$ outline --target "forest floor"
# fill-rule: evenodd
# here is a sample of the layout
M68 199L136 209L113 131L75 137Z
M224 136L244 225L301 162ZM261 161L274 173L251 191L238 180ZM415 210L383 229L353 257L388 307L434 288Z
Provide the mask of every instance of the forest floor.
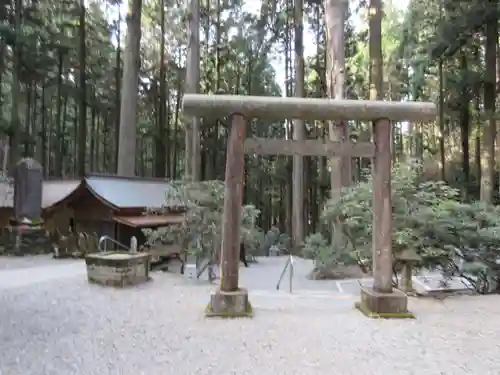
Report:
M500 296L452 297L443 301L410 299L410 308L417 316L417 320L369 320L353 308L357 292L339 288L336 281L314 281L305 279L307 263L297 259L294 280L294 293L289 294L286 281L280 291L276 291L276 282L286 261L286 257L262 259L248 268L241 268L241 284L249 289L256 316L252 319L216 320L204 318L203 311L213 287L205 282L192 283L173 273L154 273L152 282L139 287L121 290L90 285L86 282L84 261L57 261L42 257L17 259L1 257L0 277L0 374L17 375L133 375L256 374L269 375L308 374L371 375L390 373L424 375L500 374L499 337L496 321L500 310Z

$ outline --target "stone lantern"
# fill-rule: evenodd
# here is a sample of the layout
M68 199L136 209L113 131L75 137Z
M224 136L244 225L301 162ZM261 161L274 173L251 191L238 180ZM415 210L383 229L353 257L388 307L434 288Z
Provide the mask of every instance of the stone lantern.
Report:
M417 263L421 261L421 257L413 250L409 249L405 249L396 254L396 259L397 263L401 266L402 272L400 281L398 286L401 291L405 293L409 293L413 292L412 277L412 272L413 268Z

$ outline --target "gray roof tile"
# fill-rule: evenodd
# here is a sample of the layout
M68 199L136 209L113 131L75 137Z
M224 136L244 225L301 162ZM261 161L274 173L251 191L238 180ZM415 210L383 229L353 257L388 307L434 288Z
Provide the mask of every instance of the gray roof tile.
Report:
M85 179L90 189L97 195L114 206L121 208L159 208L165 205L167 192L170 187L169 181L165 180L157 180L133 178L126 178L114 176L90 176Z
M80 180L50 180L48 181L43 181L42 189L42 208L48 208L61 201L71 194L80 184ZM6 183L0 183L0 207L13 207L13 198L14 192L13 185Z
M114 176L100 176L92 175L84 179L87 185L91 189L93 193L117 208L159 208L166 205L166 194L171 185L168 180L158 180L135 178L126 178ZM43 182L43 190L42 207L46 208L54 205L66 198L80 186L82 180L49 180ZM13 207L13 186L6 183L0 183L0 207Z

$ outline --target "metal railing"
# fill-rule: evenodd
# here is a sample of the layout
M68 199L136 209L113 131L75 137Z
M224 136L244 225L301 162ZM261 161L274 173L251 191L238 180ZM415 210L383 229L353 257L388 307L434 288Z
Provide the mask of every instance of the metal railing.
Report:
M279 290L280 285L285 274L288 268L290 268L289 273L289 292L292 293L292 285L294 270L294 259L292 254L289 254L289 256L284 268L281 274L277 284L276 289Z
M98 250L102 252L106 252L107 250L107 245L108 241L114 244L127 251L130 251L130 247L123 244L109 236L104 236L100 237L98 244Z

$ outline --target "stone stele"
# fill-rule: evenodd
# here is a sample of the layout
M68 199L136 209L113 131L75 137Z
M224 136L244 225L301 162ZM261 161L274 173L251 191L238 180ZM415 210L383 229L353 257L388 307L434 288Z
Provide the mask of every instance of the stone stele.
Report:
M146 253L107 252L97 253L89 254L85 257L87 269L87 276L89 282L106 286L123 287L137 285L149 281L149 271L150 255Z
M14 217L19 222L24 219L27 219L31 221L40 221L41 217L42 195L43 184L42 186L43 173L42 166L35 160L31 158L23 158L16 165L13 172L14 180Z
M43 187L42 183L43 175L42 166L35 160L31 158L24 158L17 163L13 171L14 183L14 203L13 207L14 217L10 219L9 235L5 243L6 252L18 255L50 253L52 250L52 244L43 226L43 220L41 219L42 205L42 191Z

